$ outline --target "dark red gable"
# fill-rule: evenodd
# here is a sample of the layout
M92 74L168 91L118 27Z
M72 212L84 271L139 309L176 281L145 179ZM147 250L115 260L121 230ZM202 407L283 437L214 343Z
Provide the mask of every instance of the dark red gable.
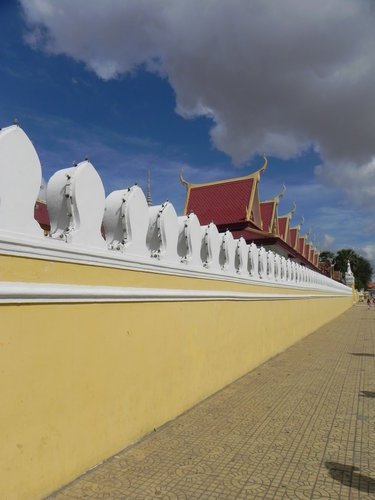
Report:
M185 212L187 214L194 212L203 226L213 221L217 225L221 225L237 223L246 221L246 214L250 199L254 183L254 178L246 178L248 179L233 180L205 185L190 185L189 188L187 204Z

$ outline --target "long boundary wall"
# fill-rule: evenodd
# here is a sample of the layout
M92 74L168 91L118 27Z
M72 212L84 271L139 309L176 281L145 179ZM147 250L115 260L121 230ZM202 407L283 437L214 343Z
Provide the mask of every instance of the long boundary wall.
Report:
M3 302L0 308L0 350L2 419L0 461L2 498L38 498L55 490L88 469L184 411L340 314L352 304L352 296L271 286L235 283L137 271L112 269L95 266L2 255L0 262ZM136 289L134 283L142 284L142 288Z
M38 162L25 134L16 127L0 132L0 356L1 434L0 465L1 499L29 499L43 497L249 371L345 311L352 303L351 289L265 250L232 238L230 234L219 235L214 225L202 227L194 216L178 218L170 204L148 208L138 187L107 196L104 224L105 241L101 234L105 196L96 173L89 162L54 174L47 189L47 199L51 220L51 237L46 238L34 221L32 212L38 186Z

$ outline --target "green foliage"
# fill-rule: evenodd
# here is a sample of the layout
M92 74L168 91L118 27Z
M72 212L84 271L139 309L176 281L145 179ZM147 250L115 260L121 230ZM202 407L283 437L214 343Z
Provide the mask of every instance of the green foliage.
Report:
M328 262L332 263L335 257L335 255L333 252L327 251L323 251L322 253L321 251L319 258L321 262Z
M349 248L350 249L344 249L337 251L334 257L334 269L340 271L344 277L347 267L348 259L355 278L355 287L358 289L367 288L368 283L371 279L373 271L372 267L369 261L355 252L354 250ZM332 254L332 252L321 252L327 254Z

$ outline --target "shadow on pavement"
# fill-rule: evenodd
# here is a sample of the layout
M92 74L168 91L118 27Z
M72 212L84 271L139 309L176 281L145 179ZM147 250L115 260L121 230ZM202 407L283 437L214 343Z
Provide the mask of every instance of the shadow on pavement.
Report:
M371 353L348 353L354 356L373 357L375 357L375 354Z
M363 475L355 471L359 471L358 467L347 465L342 464L334 462L325 462L325 465L328 470L331 477L336 480L340 482L344 485L349 487L354 488L360 491L370 493L375 493L375 479L368 476Z
M360 394L360 396L362 396L370 398L375 398L375 393L374 391L370 391L362 390Z

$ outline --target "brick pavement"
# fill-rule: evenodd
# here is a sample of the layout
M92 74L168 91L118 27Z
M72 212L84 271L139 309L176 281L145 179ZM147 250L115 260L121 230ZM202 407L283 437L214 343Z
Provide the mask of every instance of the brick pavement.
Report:
M300 499L308 498L361 499L375 499L375 310L360 306L356 306L292 347L129 448L118 454L50 497L61 500L88 498L133 499Z

